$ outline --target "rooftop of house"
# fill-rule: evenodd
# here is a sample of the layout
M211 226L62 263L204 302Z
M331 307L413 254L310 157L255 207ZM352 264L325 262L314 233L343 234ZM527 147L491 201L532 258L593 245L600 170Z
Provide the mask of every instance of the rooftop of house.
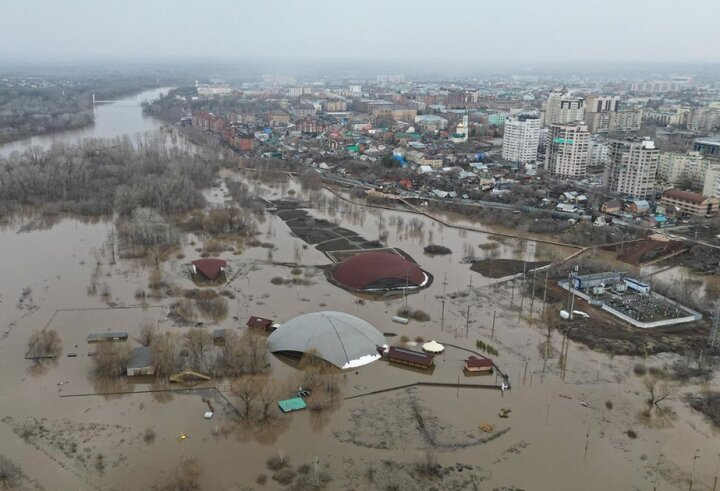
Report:
M675 189L670 189L663 192L662 197L666 197L672 199L698 204L700 204L709 199L702 195L688 191L684 191Z
M127 366L128 369L143 368L152 365L152 355L150 347L137 347L132 349L131 356Z

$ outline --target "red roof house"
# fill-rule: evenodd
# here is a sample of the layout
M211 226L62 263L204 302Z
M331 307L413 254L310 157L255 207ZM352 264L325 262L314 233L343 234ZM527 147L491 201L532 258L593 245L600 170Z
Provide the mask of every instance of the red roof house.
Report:
M264 318L255 316L251 316L248 320L246 324L247 327L255 329L260 329L269 332L275 331L275 326L274 321Z
M469 372L492 372L494 365L492 360L486 357L482 357L470 356L465 362L465 370Z
M226 260L210 258L208 259L199 259L191 262L193 274L201 276L208 280L212 281L218 278L222 274L223 274L227 265Z

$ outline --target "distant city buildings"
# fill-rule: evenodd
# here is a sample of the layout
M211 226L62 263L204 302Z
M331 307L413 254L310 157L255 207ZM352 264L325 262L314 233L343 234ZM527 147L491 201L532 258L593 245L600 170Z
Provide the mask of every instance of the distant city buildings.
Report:
M312 94L312 88L308 87L292 87L288 89L288 93L289 97L294 98L298 98L304 95L308 95Z
M585 124L580 123L554 124L549 128L546 147L545 168L549 175L573 179L579 179L586 176L591 151L590 134Z
M414 118L415 123L422 131L431 132L435 132L446 129L448 124L448 120L440 116L434 115L419 115Z
M196 89L198 96L207 97L230 94L232 90L230 86L226 84L201 84L196 81Z
M620 98L617 96L588 96L585 101L584 120L588 127L588 130L592 133L630 132L640 130L642 119L642 109L629 109L621 110L620 105Z
M325 112L343 112L347 111L347 103L345 100L337 99L331 100L326 100L322 102L322 110Z
M640 82L634 82L630 84L630 91L640 93L661 93L678 91L684 88L691 80L689 77L674 77L669 80L660 80Z
M268 76L264 83L251 81L232 89L224 83L196 84L198 98L193 93L187 100L204 109L182 118L189 124L209 132L242 154L282 159L294 155L310 163L347 159L381 164L401 175L406 168L418 181L409 185L419 192L430 184L436 197L452 199L454 193L467 199L482 199L480 193L511 194L513 185L519 183L544 189L546 198L538 205L544 207L554 198L546 193L558 179L576 180L582 186L607 188L609 201L632 199L631 211L644 203L646 213L653 211L661 193L670 189L693 191L704 198L720 198L720 93L708 87L695 89L687 80L635 83L636 95L628 95L618 84L578 81L573 90L548 90L548 85L540 80L528 84L422 83L408 83L401 77L387 75L375 80L354 80L349 83ZM658 128L643 128L653 138L649 140L622 134L641 131L641 123ZM697 217L701 210L686 204L686 213ZM342 167L334 172L345 177L353 174ZM394 176L383 176L383 185L392 184ZM502 149L496 146L502 137ZM218 101L206 100L215 95Z
M607 188L609 192L631 196L637 199L645 199L653 197L655 193L655 177L657 172L659 157L659 152L652 140L637 138L628 138L624 139L613 139L608 142L609 152L608 156L609 161L606 173Z
M540 119L536 116L524 115L520 115L516 117L511 117L505 120L502 153L502 159L523 164L534 163L537 159L537 155L540 136Z
M563 124L584 121L585 101L581 98L570 96L565 89L558 91L554 91L549 94L545 107L543 119L543 126L550 126L554 124Z

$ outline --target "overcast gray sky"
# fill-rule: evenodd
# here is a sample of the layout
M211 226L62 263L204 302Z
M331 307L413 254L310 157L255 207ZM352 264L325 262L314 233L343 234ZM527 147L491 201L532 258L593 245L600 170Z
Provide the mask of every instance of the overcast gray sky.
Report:
M503 62L595 62L631 61L720 62L720 30L716 21L720 18L720 0L448 0L100 0L0 0L0 58L66 61L97 58L130 60L163 59L262 59L390 61Z

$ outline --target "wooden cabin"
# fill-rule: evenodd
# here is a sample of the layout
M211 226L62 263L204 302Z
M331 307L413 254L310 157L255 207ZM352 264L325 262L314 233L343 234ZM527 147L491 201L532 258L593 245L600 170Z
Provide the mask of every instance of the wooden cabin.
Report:
M486 357L482 357L470 356L465 362L464 371L471 373L492 373L494 368L494 364L492 360Z
M428 354L403 348L390 346L387 352L387 357L390 362L409 366L421 369L428 370L434 365L433 356Z

